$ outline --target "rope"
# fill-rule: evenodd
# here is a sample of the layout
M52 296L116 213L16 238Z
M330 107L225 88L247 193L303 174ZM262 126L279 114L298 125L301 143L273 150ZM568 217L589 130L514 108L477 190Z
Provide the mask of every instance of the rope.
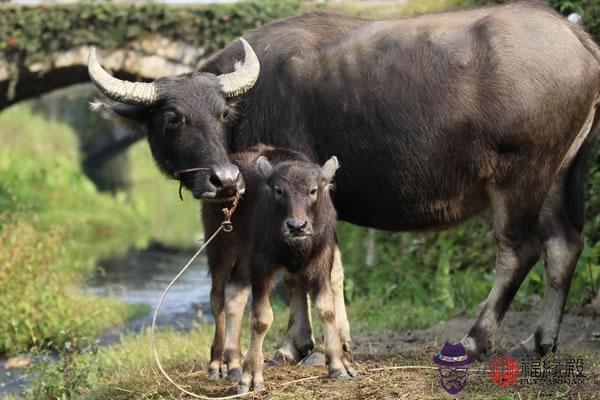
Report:
M152 319L151 332L151 343L157 365L159 370L166 379L174 386L182 392L192 397L205 400L226 400L244 397L255 393L255 391L251 391L241 394L216 397L210 397L189 391L174 381L162 366L156 345L155 336L156 320L161 307L170 289L180 277L190 266L193 262L217 236L221 231L230 232L234 229L231 223L231 218L237 207L240 196L238 191L232 200L232 205L229 209L225 208L222 210L225 216L224 220L219 227L192 257L174 278L170 282L162 294L156 308ZM435 369L438 367L424 366L396 366L394 367L375 368L365 371L372 372L402 369ZM311 376L287 382L280 383L279 386L285 386L301 382L318 379L320 376ZM189 171L182 171L185 173Z
M239 398L246 396L253 393L253 391L241 394L218 397L210 397L188 391L173 380L170 375L166 372L161 363L156 346L155 335L156 320L161 307L169 291L174 284L193 262L217 236L221 231L230 232L233 228L231 222L231 218L237 207L240 195L237 191L230 209L224 208L223 212L225 216L224 220L216 231L212 235L190 259L177 275L173 278L164 291L155 310L152 321L151 330L151 343L155 358L158 368L162 374L171 384L184 393L195 398L207 400L225 400Z

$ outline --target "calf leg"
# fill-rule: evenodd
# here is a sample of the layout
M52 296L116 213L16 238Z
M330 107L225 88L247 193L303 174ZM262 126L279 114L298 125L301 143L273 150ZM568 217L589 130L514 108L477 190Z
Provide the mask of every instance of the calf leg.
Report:
M270 298L272 279L270 276L268 279L252 279L252 292L253 296L252 307L252 319L251 323L252 329L250 346L243 365L243 371L238 389L238 393L246 393L253 386L256 391L264 389L263 368L264 359L262 350L264 338L271 326L273 319L273 313Z
M325 352L330 377L334 379L345 379L356 376L356 371L351 366L343 350L339 332L338 324L336 322L335 304L333 292L329 276L322 276L321 279L312 280L311 285L311 294L323 327Z
M226 334L224 355L223 360L227 366L228 378L231 380L238 380L241 375L241 327L244 311L248 298L249 288L247 284L229 282L225 289Z
M284 277L284 282L288 299L290 312L286 341L277 351L274 357L274 361L278 363L283 362L295 363L301 360L313 350L315 342L312 332L312 324L310 312L310 305L305 286L296 275L286 273Z
M341 253L338 247L335 248L333 264L331 274L331 284L333 293L334 301L336 322L342 346L345 352L351 352L351 344L350 327L346 311L344 296L344 275L343 266L341 258Z
M209 380L215 380L219 379L223 357L225 334L225 323L224 302L225 298L223 282L213 282L210 295L211 303L211 309L215 322L215 332L210 355L211 357L208 369L208 374Z
M495 228L497 249L496 260L496 278L492 289L474 325L462 342L469 353L476 357L483 355L490 349L491 341L522 282L539 257L541 250L541 241L538 223L538 219L543 199L539 193L545 191L533 182L518 182L517 191L511 192L492 190L490 194L495 221Z
M307 297L306 289L298 278L291 274L286 274L284 281L288 298L290 311L290 318L288 326L288 335L286 341L277 351L274 357L274 362L297 362L303 359L313 350L315 342L312 332L312 323L310 315L310 303ZM350 353L351 347L350 325L347 316L344 298L344 274L340 251L337 246L334 255L334 261L331 273L331 278L337 326L344 351Z

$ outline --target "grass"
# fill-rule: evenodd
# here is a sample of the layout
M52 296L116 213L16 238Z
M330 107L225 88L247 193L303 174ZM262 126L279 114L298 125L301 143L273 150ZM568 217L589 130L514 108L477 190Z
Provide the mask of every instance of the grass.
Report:
M385 399L394 398L417 399L447 399L445 392L440 388L436 371L430 358L440 349L436 346L424 346L407 350L404 343L372 353L364 342L354 354L353 362L359 373L358 379L340 382L328 380L325 367L282 366L264 371L268 391L248 397L256 399ZM71 376L86 376L77 387L67 388L74 397L88 400L125 399L168 399L181 398L181 394L162 377L156 367L150 345L149 330L139 335L126 336L122 344L76 355L66 367L64 363L55 363L50 367L38 367L33 371L38 383L27 397L32 398L50 398L66 391L56 391L56 385L65 382L64 370ZM213 396L235 394L236 384L227 381L209 382L206 373L210 343L212 339L212 326L198 325L192 331L185 333L162 329L157 336L157 344L163 365L167 371L177 382L193 392ZM499 388L480 370L486 367L483 362L472 365L468 386L455 398L484 399L492 398L507 399L532 399L553 397L574 390L583 399L591 399L599 394L600 382L591 376L585 386L576 390L569 386L522 385L509 388ZM285 331L286 315L281 306L276 306L274 326L267 336L265 347L267 359L274 352ZM594 371L600 371L600 354L567 348L561 353L564 358L584 358L584 372L589 375ZM247 349L249 326L247 318L244 323L242 347ZM417 366L425 368L392 369L398 366ZM362 333L359 329L354 335L360 339ZM45 387L39 384L40 380L45 380ZM48 377L54 377L54 387ZM380 371L374 371L380 368L393 368Z
M23 104L0 114L0 140L9 145L0 149L0 285L3 289L0 293L0 354L14 354L30 350L59 349L66 343L82 337L94 337L105 327L120 323L139 313L138 309L115 301L81 294L79 288L94 270L96 260L124 250L133 245L144 246L147 242L142 216L121 196L113 197L98 193L79 168L77 142L71 128L66 124L49 122L32 111L29 105Z

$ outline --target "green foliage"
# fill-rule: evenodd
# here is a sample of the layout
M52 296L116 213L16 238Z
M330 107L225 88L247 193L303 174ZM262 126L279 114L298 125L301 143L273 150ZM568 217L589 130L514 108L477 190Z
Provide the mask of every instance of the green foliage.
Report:
M34 7L7 5L0 4L0 50L9 61L16 62L18 67L27 66L35 62L43 61L48 53L64 50L83 45L96 45L109 49L114 49L144 35L155 33L178 40L182 40L211 52L221 48L250 29L256 28L268 21L293 14L298 8L298 3L294 0L279 1L269 0L241 2L232 4L217 4L189 7L180 7L156 3L146 3L138 6L117 4L106 2Z
M134 244L143 245L147 242L144 223L138 212L126 203L123 196L113 197L98 194L94 187L81 172L76 161L76 145L72 138L73 134L65 124L45 124L25 106L21 106L12 113L3 113L0 119L0 140L12 146L0 148L0 285L3 289L0 293L0 354L6 353L13 354L31 349L60 348L66 342L81 337L94 337L102 328L128 319L136 310L118 302L84 295L78 291L84 277L93 271L96 259L124 250ZM38 130L47 133L52 130L45 141ZM28 137L36 143L30 143L22 137ZM21 121L18 127L11 124Z

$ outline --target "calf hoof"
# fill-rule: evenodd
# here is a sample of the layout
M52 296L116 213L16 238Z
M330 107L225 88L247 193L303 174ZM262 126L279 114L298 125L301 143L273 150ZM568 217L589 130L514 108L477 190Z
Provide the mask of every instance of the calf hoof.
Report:
M348 375L352 378L356 377L358 374L355 368L351 367L350 366L347 370Z
M351 376L345 371L347 370L338 369L340 370L334 370L329 373L329 377L332 379L337 380L346 380L351 379Z
M245 394L249 392L249 387L246 385L239 385L237 391L238 394Z
M218 370L214 369L209 369L208 372L208 377L209 381L218 381L220 378L220 374Z
M326 358L324 354L320 352L316 351L314 351L301 360L299 364L303 366L309 367L318 366L322 366L326 365Z
M240 368L234 368L230 370L229 371L228 376L228 380L233 381L239 381L241 377L242 373L242 369Z
M265 390L265 386L264 383L259 383L254 385L254 391L256 391L256 392Z

